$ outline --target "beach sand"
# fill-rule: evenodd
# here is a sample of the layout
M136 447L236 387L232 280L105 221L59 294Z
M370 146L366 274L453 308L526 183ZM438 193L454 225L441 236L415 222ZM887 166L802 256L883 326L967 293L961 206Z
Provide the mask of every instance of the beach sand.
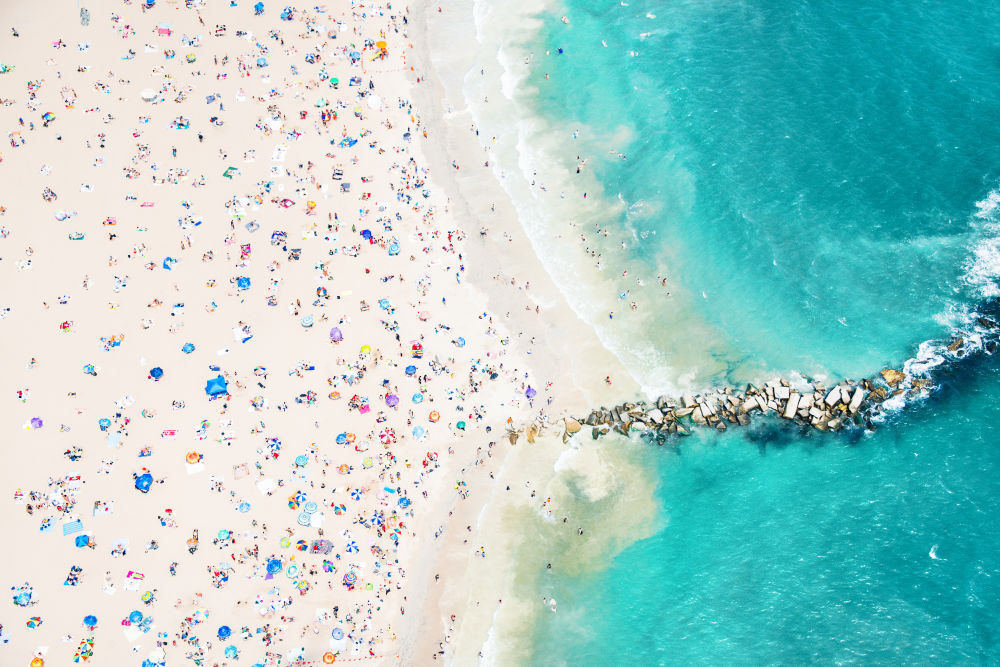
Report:
M387 664L428 664L465 603L455 596L488 532L502 525L489 517L502 480L544 477L562 448L560 418L598 400L616 363L562 301L489 171L452 170L450 162L471 164L478 147L443 116L421 34L422 8L334 3L283 18L271 2L256 16L250 2L161 2L146 10L137 1L92 12L85 28L76 13L17 1L2 8L4 43L0 128L5 132L0 253L0 339L7 351L0 362L0 416L8 459L0 472L9 552L5 572L12 599L3 612L2 664L68 664L85 639L93 638L93 664L231 664L233 646L244 664L355 659ZM502 571L507 553L501 539L489 558ZM206 386L220 376L222 389L212 398ZM543 428L533 445L525 429Z

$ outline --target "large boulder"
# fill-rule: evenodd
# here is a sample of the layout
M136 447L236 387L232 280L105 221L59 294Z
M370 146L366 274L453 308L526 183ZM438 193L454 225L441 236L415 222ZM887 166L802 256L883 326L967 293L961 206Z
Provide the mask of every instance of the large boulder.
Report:
M882 369L881 374L883 378L890 387L895 387L906 378L905 374L901 371L889 368L891 369Z

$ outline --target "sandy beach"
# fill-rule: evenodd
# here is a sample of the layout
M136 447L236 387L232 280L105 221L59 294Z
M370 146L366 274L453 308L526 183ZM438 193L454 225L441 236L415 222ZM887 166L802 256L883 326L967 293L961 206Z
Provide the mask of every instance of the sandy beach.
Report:
M2 196L0 338L8 351L0 364L7 464L0 473L11 553L6 570L11 599L1 619L3 664L185 664L314 664L357 659L376 664L427 664L438 658L469 665L490 630L495 588L469 595L468 576L481 577L480 561L504 572L503 497L512 482L527 490L563 451L561 418L596 400L615 361L565 305L522 232L515 213L488 169L475 171L477 144L443 108L422 31L423 9L347 2L285 12L273 3L161 2L90 9L88 26L70 8L55 15L23 1L4 7L2 174L9 185ZM467 623L462 646L449 647L460 623Z

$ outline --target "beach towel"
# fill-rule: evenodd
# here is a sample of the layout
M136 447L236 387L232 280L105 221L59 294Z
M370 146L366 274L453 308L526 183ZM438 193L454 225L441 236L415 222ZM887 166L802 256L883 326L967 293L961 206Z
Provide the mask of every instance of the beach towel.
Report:
M72 534L78 532L82 531L84 527L81 520L77 519L72 521L64 522L63 527L63 534L64 536Z

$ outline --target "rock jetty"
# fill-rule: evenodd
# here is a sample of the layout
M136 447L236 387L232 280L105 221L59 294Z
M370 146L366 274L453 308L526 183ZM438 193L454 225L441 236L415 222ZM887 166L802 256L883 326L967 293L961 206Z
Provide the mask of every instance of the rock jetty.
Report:
M749 425L755 415L770 416L822 431L835 431L848 427L875 429L872 418L879 412L884 401L899 395L911 396L927 392L931 387L930 380L922 378L911 378L899 370L888 368L873 378L856 381L846 379L833 386L827 386L820 382L792 382L783 378L772 380L759 387L748 385L742 391L727 387L701 394L684 396L680 398L660 397L653 405L644 401L628 402L608 408L596 409L582 419L565 419L566 438L589 425L594 439L612 432L628 435L636 433L656 439L661 444L670 436L686 436L697 426L724 431L730 427Z

